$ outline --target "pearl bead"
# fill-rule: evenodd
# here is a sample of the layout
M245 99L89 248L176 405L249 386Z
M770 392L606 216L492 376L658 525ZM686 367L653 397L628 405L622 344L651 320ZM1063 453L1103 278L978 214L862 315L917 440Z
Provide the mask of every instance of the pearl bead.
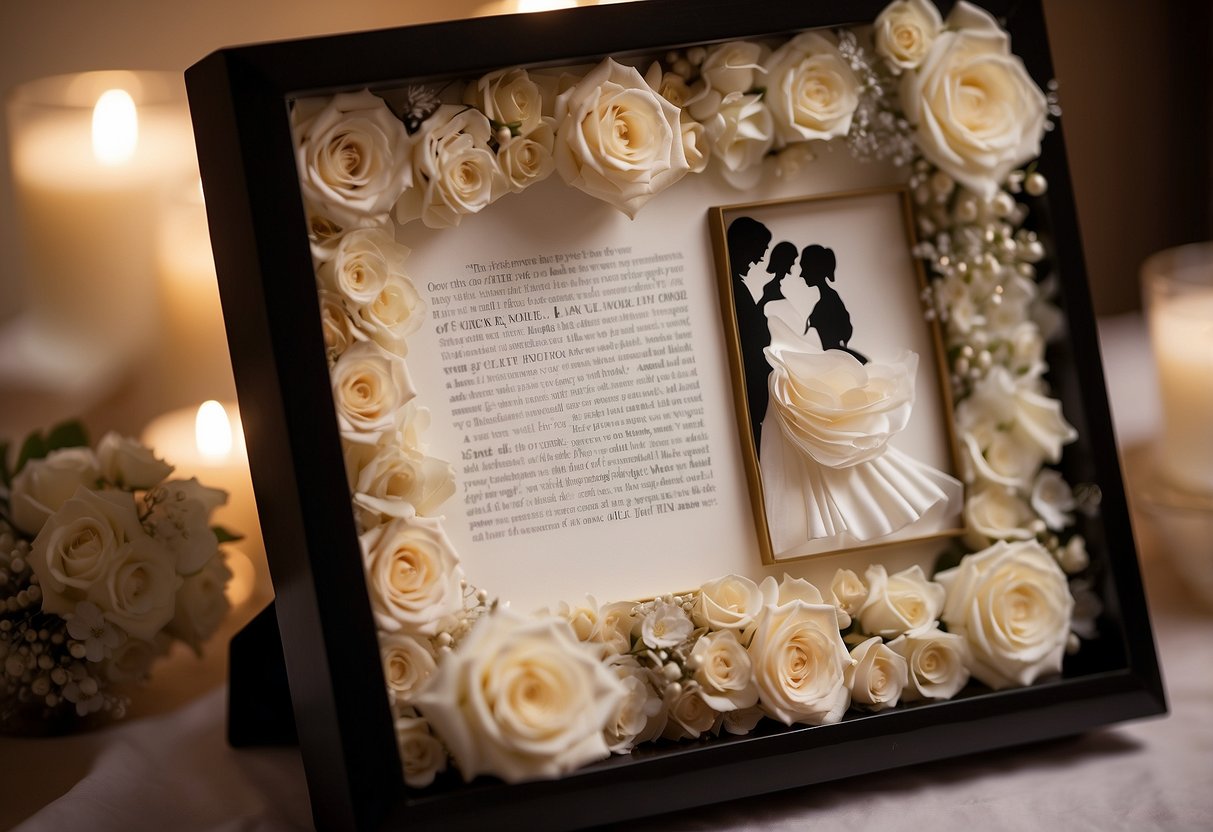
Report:
M681 696L683 688L679 682L675 681L670 683L667 687L667 691L671 697L677 698L677 697Z
M1012 196L1005 191L1000 191L994 198L992 205L995 215L999 217L1008 217L1013 211L1015 206L1015 202Z
M1048 185L1046 178L1041 174L1037 172L1033 172L1032 174L1028 175L1024 183L1024 187L1027 193L1036 197L1042 196L1047 191Z
M674 682L681 678L683 672L675 663L671 662L664 665L662 671L665 678L670 682Z

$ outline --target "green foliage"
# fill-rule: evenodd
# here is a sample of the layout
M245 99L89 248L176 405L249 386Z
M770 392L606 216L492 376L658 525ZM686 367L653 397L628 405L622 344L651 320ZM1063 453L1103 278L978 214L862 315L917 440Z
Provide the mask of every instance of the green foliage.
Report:
M30 460L45 458L51 451L74 447L87 447L89 443L87 433L83 425L78 420L69 420L54 426L44 435L39 431L34 431L22 443L12 475L19 473ZM10 473L4 464L2 473L6 484L10 481ZM5 461L7 461L8 442L2 445Z
M241 540L244 536L227 529L221 526L213 526L212 530L216 537L219 544L229 543Z

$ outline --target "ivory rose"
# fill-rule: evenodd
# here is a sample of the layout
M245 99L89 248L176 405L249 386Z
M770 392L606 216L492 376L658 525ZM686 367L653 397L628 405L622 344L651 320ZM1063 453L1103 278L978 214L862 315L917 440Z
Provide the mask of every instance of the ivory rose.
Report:
M358 340L364 340L365 336L360 333L349 312L343 298L336 292L320 289L318 293L319 297L323 341L328 359L334 361L353 343Z
M374 302L393 276L405 277L404 263L411 250L397 243L391 231L377 228L365 228L352 231L342 237L335 250L332 259L320 265L317 273L321 286L342 295L354 309Z
M858 616L860 610L867 600L869 592L868 588L863 582L851 569L837 569L831 583L831 592L832 600L839 610L840 614L839 629L845 629L851 625L852 619Z
M667 721L667 707L650 682L650 672L640 666L635 657L628 655L618 655L607 664L624 686L624 695L617 709L605 728L604 736L611 753L626 754L637 744L649 741L661 735Z
M603 733L615 716L626 692L623 683L577 640L566 621L553 617L530 620L501 607L479 621L454 651L445 657L427 687L415 698L416 705L446 745L466 781L480 774L491 774L511 783L532 779L555 777L610 754Z
M11 520L20 530L32 535L38 534L46 520L55 513L82 487L94 488L101 474L99 462L91 449L81 447L52 450L44 459L30 459L12 481L10 498Z
M775 135L775 123L770 109L761 95L736 92L725 95L712 115L705 120L705 129L711 143L713 155L720 160L722 175L735 187L744 188L756 184L761 174L762 161L773 146Z
M721 712L751 707L757 703L758 691L753 679L751 658L732 630L723 630L704 634L696 641L689 658L688 667L692 669L694 681L699 684L699 695L711 709Z
M682 178L691 169L684 147L679 109L650 87L635 68L624 66L609 57L556 99L555 112L557 127L554 152L556 169L565 182L615 207L633 219L645 202Z
M401 445L390 439L373 446L352 444L347 450L347 463L353 454L362 457L353 463L358 474L352 483L353 499L356 506L371 515L371 520L408 517L413 514L432 516L455 491L454 471L450 463Z
M385 681L394 705L407 705L436 669L436 662L429 644L403 632L390 632L380 634L379 643Z
M914 701L920 699L951 699L967 684L969 677L969 650L964 637L956 633L944 632L936 627L917 635L903 635L889 643L888 647L906 660L908 671L908 683L902 693L902 701Z
M1024 448L1039 455L1051 463L1060 462L1062 446L1077 439L1077 431L1063 418L1060 402L1038 392L1036 380L1022 377L1016 380L1003 366L994 366L988 374L977 382L972 393L958 404L956 410L957 427L962 431L972 432L992 426L1005 427Z
M434 635L444 622L463 608L462 585L463 574L452 546L436 519L418 517L397 519L364 533L359 538L363 554L372 609L378 626L384 631Z
M1028 527L1036 518L1030 507L1012 491L995 486L976 489L966 501L963 513L970 543L979 546L986 545L996 540L1024 540L1035 537Z
M882 710L896 706L908 681L908 671L905 659L885 645L880 637L873 636L853 648L850 655L854 663L846 669L846 682L851 694L852 702L873 711Z
M97 446L96 455L102 475L105 479L122 487L132 489L148 489L159 483L172 472L173 467L155 456L152 450L133 439L128 438L111 431L104 435Z
M184 579L176 595L173 617L168 628L172 635L189 645L198 656L202 656L202 644L215 633L230 608L225 592L226 586L232 575L221 552L216 551L199 571Z
M358 327L372 340L391 353L402 357L407 354L407 336L417 331L425 318L425 305L412 281L402 275L391 275L375 298L358 308Z
M668 721L662 734L664 738L675 741L686 739L696 739L712 729L717 719L717 714L693 686L687 686L680 689L668 687L667 694Z
M555 169L553 154L555 138L554 119L544 118L536 128L524 136L510 137L500 144L496 155L511 192L519 193L531 185L547 178Z
M702 586L696 599L693 614L694 623L700 627L707 627L714 630L730 630L741 632L751 625L763 606L763 597L758 587L751 579L736 575L729 575L707 582Z
M789 40L770 56L767 66L766 99L773 113L778 147L808 140L827 140L847 133L859 101L859 82L833 42L817 32L805 32Z
M944 590L940 585L927 579L920 566L916 565L889 576L883 564L872 564L864 573L869 587L868 597L858 615L860 626L864 633L890 638L904 634L920 634L934 626L944 604Z
M488 117L495 131L505 128L514 136L528 136L538 128L545 114L544 97L540 87L525 69L516 68L492 71L464 89L464 102L479 109Z
M874 459L883 453L889 440L908 424L914 400L914 377L917 365L917 355L906 351L894 362L887 364L872 362L864 365L848 353L831 349L820 353L804 353L785 350L778 353L768 347L766 353L772 366L769 382L772 406L783 434L793 445L820 464L832 468L851 466Z
M784 604L766 606L758 618L756 629L748 647L761 706L766 714L788 725L794 723L821 724L838 722L849 705L849 691L845 683L845 671L852 661L839 633L835 608L828 604L812 604L797 599Z
M1001 541L980 552L967 555L957 567L936 574L936 580L945 587L947 594L942 619L950 632L964 636L972 654L971 672L974 677L994 689L1028 685L1042 676L1059 672L1069 633L1074 603L1064 574L1050 553L1034 540L1011 542Z
M488 144L493 132L487 117L478 110L454 105L442 105L420 127L415 137L413 156L417 179L415 188L406 192L396 207L397 221L404 223L420 218L427 227L437 229L460 225L463 216L481 211L507 191L507 183L496 156Z
M413 788L423 788L430 785L438 774L447 769L447 753L441 743L429 730L425 720L413 717L403 716L397 718L394 726L403 770L405 783Z
M916 127L915 140L926 159L987 200L992 198L1011 171L1038 156L1047 114L1047 99L1028 74L1021 59L1011 53L1009 37L989 14L965 2L959 2L947 19L947 30L939 34L919 67L904 74L900 96L908 120Z
M383 100L364 89L360 92L335 94L325 106L317 107L307 102L298 103L293 114L296 161L304 199L344 229L372 224L389 212L400 196L412 184L412 168L409 157L410 139L402 123L390 111Z
M943 26L942 18L931 0L894 0L877 17L874 26L875 47L877 54L886 59L896 72L917 68L926 56Z
M173 619L175 607L175 596L183 580L173 568L173 557L162 544L145 535L137 535L120 544L108 562L100 580L90 585L87 598L101 608L105 617L135 638L150 641Z
M399 425L404 407L416 394L402 359L372 342L360 341L347 349L337 360L331 372L335 407L339 426L348 440L372 444L386 433L392 433Z

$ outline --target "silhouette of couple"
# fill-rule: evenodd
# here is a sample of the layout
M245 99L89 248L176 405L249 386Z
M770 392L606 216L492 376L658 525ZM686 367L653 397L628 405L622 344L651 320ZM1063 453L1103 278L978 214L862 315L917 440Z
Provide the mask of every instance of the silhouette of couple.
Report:
M779 242L770 252L765 271L770 276L764 283L760 297L756 300L744 281L752 266L760 262L767 252L773 236L768 228L751 217L739 217L730 224L727 231L727 242L735 311L739 328L750 420L756 448L761 448L761 428L768 405L768 379L771 368L763 352L772 340L768 306L777 301L785 301L783 282L799 258L800 274L807 286L818 289L819 298L806 320L802 334L807 334L811 328L818 335L823 349L845 351L864 364L868 363L866 356L848 347L853 331L850 315L841 297L830 283L835 281L836 257L831 249L815 244L800 250L791 242Z

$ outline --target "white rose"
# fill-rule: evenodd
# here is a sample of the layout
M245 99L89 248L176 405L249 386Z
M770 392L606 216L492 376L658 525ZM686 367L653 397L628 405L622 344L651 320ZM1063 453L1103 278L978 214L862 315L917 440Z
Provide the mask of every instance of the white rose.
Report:
M864 633L890 638L903 634L917 634L925 632L935 625L943 606L945 593L942 586L927 579L920 566L916 565L890 576L882 564L873 564L867 568L865 575L869 586L868 598L859 612L860 626Z
M688 173L700 173L706 168L712 153L712 147L703 124L684 116L680 121L679 126L684 155L687 161Z
M790 40L772 54L769 60L766 99L774 116L777 141L781 145L809 140L826 140L847 134L859 100L857 79L834 43L817 32L805 32Z
M1014 379L1003 366L994 366L987 375L976 383L972 393L958 404L956 410L957 427L962 431L977 432L990 426L1008 425L1015 438L1050 462L1060 462L1062 446L1077 439L1077 432L1062 416L1060 402L1043 395L1034 388L1036 381L1026 378Z
M495 155L488 145L492 132L488 119L480 111L455 105L443 105L421 125L415 138L414 161L417 178L416 188L406 192L396 207L396 219L403 224L419 217L428 228L445 228L459 225L464 215L476 213L507 192L507 182Z
M395 242L392 232L375 228L355 229L342 237L331 260L322 264L318 270L318 277L322 286L343 296L355 308L371 303L379 296L392 276L405 277L404 263L411 250Z
M382 99L365 90L359 92L337 94L321 108L297 104L293 115L296 158L303 197L340 226L351 228L372 223L388 212L412 182L412 170L409 158L410 141L404 126L391 112Z
M137 639L150 640L174 618L175 596L183 580L175 571L173 553L155 539L140 534L120 545L108 563L100 581L90 585L88 599L100 607L106 619Z
M743 188L755 185L762 172L762 162L773 146L775 134L774 119L770 109L759 94L739 93L726 94L713 116L705 120L705 128L711 143L713 156L721 161L721 170L727 181L735 187Z
M721 727L727 732L734 735L745 735L751 732L764 715L761 706L729 711L722 714Z
M730 575L707 582L701 587L695 602L693 620L696 625L714 630L732 630L741 632L751 625L763 606L763 597L757 585L748 578L736 575Z
M708 52L700 69L701 77L706 86L724 96L734 93L747 93L765 85L765 72L764 63L770 55L770 50L761 44L744 41L734 41L715 46Z
M432 651L428 644L402 632L390 632L380 634L379 643L385 682L394 705L409 705L412 696L418 692L436 669L436 662Z
M902 693L902 701L913 701L921 699L950 699L966 685L970 675L968 667L970 660L968 646L963 636L934 628L918 635L899 637L888 645L890 649L902 656L906 661L909 673L907 685Z
M964 636L972 654L972 676L994 689L1028 685L1041 676L1059 672L1070 628L1073 601L1063 572L1050 554L1034 540L1011 543L1001 541L983 551L966 556L957 567L935 575L948 592L942 618L949 631Z
M102 581L111 563L118 558L121 547L129 541L145 536L136 511L133 495L119 491L94 492L80 486L43 525L32 545L29 563L38 579L41 590L43 612L61 615L73 613L78 601L83 600L91 589Z
M1018 323L1011 331L1008 337L1010 348L1010 368L1016 375L1038 377L1046 370L1044 359L1044 340L1039 327L1033 322L1029 320Z
M1028 527L1036 518L1030 507L1012 491L1001 487L994 486L977 489L967 497L963 514L969 534L966 538L974 545L980 546L996 540L1025 540L1035 537Z
M850 654L855 663L846 669L846 683L851 693L852 702L874 711L890 708L897 704L908 681L908 670L906 660L883 643L880 637L874 636L854 647Z
M151 641L134 638L128 638L113 650L105 665L106 677L115 684L128 685L144 681L149 676L152 664L160 656L165 654L171 646L172 640L166 633L160 633Z
M403 770L405 783L410 787L423 788L430 785L438 774L446 770L447 764L447 752L438 739L430 733L425 720L413 717L402 716L397 718L395 722L396 737Z
M784 436L798 449L821 465L833 468L846 467L869 461L883 454L890 439L908 424L914 401L914 377L917 365L917 355L906 351L894 363L884 364L873 362L864 365L848 353L831 349L820 353L803 353L786 350L777 353L768 347L766 353L772 366L769 382L771 403Z
M222 552L217 552L198 572L184 579L176 594L173 617L168 626L170 633L190 646L198 656L202 655L202 644L213 635L230 609L225 591L232 574L226 564Z
M853 663L839 633L835 608L827 604L812 604L795 600L783 605L768 605L759 616L756 629L748 648L752 662L761 705L766 714L788 725L794 723L821 724L838 722L849 705L849 691L845 684L845 668Z
M1074 521L1071 513L1077 505L1072 489L1059 472L1048 467L1039 471L1032 487L1030 500L1032 508L1052 531L1060 531Z
M148 489L160 482L172 472L172 466L154 456L153 451L135 440L121 436L115 432L108 432L98 443L96 454L102 476L107 480L125 488L134 489Z
M705 703L715 711L723 712L754 706L758 700L758 690L753 679L751 658L732 630L724 630L705 634L695 642L688 660L688 668L692 670L694 681L700 686L699 693Z
M795 599L810 604L831 604L816 586L804 579L792 577L785 573L781 581L777 583L772 575L765 578L760 587L764 605L784 605ZM835 605L839 630L849 626L850 615ZM742 636L749 635L754 628L750 627Z
M919 68L905 73L900 96L908 119L916 128L916 143L927 159L962 184L989 200L1012 170L1038 156L1048 110L1045 96L1030 78L1020 58L1010 52L1009 38L988 14L962 1L948 18L949 31L940 33ZM958 20L965 22L965 28L954 30Z
M681 606L658 599L642 620L640 631L642 641L652 649L672 648L686 641L693 631L693 625Z
M556 614L567 621L578 639L583 642L596 641L599 633L599 605L593 596L587 595L585 603L575 606L564 602L560 603Z
M147 494L144 501L148 508L144 521L153 537L173 554L176 571L184 575L191 575L199 571L217 553L218 539L211 527L211 518L214 511L227 502L227 492L201 485L195 477L187 481L175 480L166 481Z
M831 591L832 601L840 611L840 619L839 624L840 630L849 627L852 619L858 616L860 610L867 600L869 592L868 588L863 582L851 569L837 569L831 584Z
M633 218L645 202L682 178L690 169L682 138L679 109L654 91L635 68L622 66L608 57L575 85L561 94L556 101L557 131L554 152L556 168L565 182L611 205Z
M710 731L716 723L718 715L707 703L693 686L688 686L667 694L668 721L662 735L666 739L676 741L686 739L695 739Z
M624 686L624 696L604 731L605 740L612 753L621 754L630 752L635 745L654 739L661 734L665 727L667 718L666 705L651 683L649 672L640 666L634 656L621 655L613 658L608 666Z
M354 504L370 514L369 520L407 517L414 513L423 516L432 516L455 491L454 471L450 463L423 454L415 450L387 441L373 446L374 455L358 464L358 476L352 484ZM351 445L346 456L373 447Z
M60 509L81 487L94 488L101 476L99 462L91 449L81 447L52 450L44 459L30 459L12 481L10 498L11 518L17 528L31 535L38 534L46 520Z
M319 296L322 331L327 357L334 362L351 344L358 340L363 340L364 336L359 332L346 307L345 302L339 294L320 288Z
M684 108L694 94L683 76L673 72L667 72L655 79L646 74L646 80L655 91L676 107ZM653 68L660 72L660 65L654 62Z
M631 635L637 620L636 605L631 602L614 602L601 607L598 614L597 638L606 648L608 653L621 654L628 653L631 648Z
M323 209L311 204L305 204L309 242L314 261L317 266L331 260L334 256L338 246L348 230L329 217L323 215ZM392 221L389 212L372 217L360 218L355 228L377 228L388 231Z
M1068 574L1073 574L1083 571L1089 564L1089 556L1086 549L1085 540L1081 535L1074 535L1058 553L1059 565Z
M1001 430L983 425L972 431L962 432L962 440L966 454L966 480L971 483L977 480L1016 489L1026 489L1044 460L1037 446L1026 441L1022 434Z
M876 17L874 28L875 47L877 54L886 59L896 72L917 68L927 54L944 25L938 11L930 0L895 0Z
M363 534L359 538L364 558L372 610L380 628L389 632L403 631L427 635L435 634L443 622L463 609L462 572L453 548L437 520L430 518L413 517L397 519Z
M528 619L500 607L480 620L454 652L446 656L428 685L416 699L416 704L446 745L466 781L480 774L492 774L510 783L531 779L556 777L610 754L603 734L625 695L624 685L573 634L566 622L558 618Z
M359 342L346 350L335 363L331 373L335 407L339 425L346 438L354 442L372 443L399 427L403 409L416 394L403 360L372 342Z
M495 71L488 74L464 88L463 102L481 110L490 120L495 131L506 128L515 136L527 136L538 128L544 115L544 97L540 88L525 69L516 68Z
M537 128L524 136L512 137L499 144L497 158L511 192L519 193L531 185L547 178L555 169L553 154L555 138L555 124L553 119L545 118Z

